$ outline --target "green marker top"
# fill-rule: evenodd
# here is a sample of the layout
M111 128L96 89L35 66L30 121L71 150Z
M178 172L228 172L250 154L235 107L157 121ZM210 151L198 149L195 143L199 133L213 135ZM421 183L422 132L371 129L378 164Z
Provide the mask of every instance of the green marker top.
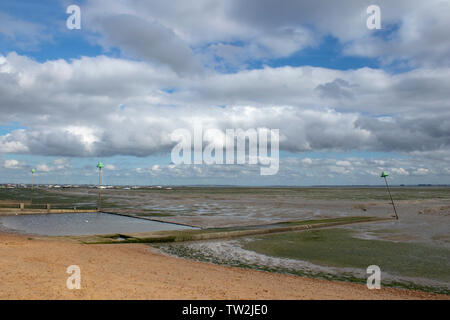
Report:
M31 168L31 173L35 173L36 170L33 168L32 170Z
M387 172L383 171L381 174L381 178L382 176L383 178L388 176Z
M98 162L97 167L97 168L102 169L104 166L105 165L101 162Z

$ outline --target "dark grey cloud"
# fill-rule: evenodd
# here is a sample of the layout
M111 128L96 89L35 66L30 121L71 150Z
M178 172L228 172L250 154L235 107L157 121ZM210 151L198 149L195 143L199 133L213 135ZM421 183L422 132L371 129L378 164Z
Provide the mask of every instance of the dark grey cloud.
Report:
M128 56L148 61L158 62L168 66L177 72L184 74L189 74L198 73L203 70L201 65L186 42L182 41L171 29L164 26L155 20L145 20L137 16L128 14L122 14L103 17L97 23L103 37L100 42L106 46L118 47Z
M352 86L346 81L342 79L337 78L331 82L319 85L315 88L319 93L321 97L337 99L345 98L349 99L354 97L353 96L351 89Z
M438 150L442 148L448 149L450 146L450 122L447 114L443 117L437 115L424 117L404 119L392 119L392 121L388 121L364 117L359 118L356 124L360 127L370 131L374 136L376 143L374 149L382 151L408 152L419 151L431 151Z

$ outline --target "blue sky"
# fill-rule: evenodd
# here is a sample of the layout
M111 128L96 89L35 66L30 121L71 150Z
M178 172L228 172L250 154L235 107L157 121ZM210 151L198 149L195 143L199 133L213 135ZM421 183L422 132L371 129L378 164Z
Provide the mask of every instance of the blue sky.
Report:
M450 183L449 118L449 67L450 43L447 36L449 5L447 1L380 2L382 30L369 30L366 25L368 1L344 1L339 4L324 2L288 1L278 5L273 1L223 1L201 0L195 7L179 0L169 5L163 1L20 1L4 0L0 5L0 93L0 158L2 182L19 182L29 180L29 169L36 168L40 183L95 183L97 160L106 163L105 184L205 184L268 185L379 184L379 170L389 170L394 183ZM170 152L175 144L169 136L177 128L191 129L199 125L220 130L269 128L280 130L280 168L275 176L260 176L258 165L172 166ZM73 3L81 8L81 30L68 30L66 7Z

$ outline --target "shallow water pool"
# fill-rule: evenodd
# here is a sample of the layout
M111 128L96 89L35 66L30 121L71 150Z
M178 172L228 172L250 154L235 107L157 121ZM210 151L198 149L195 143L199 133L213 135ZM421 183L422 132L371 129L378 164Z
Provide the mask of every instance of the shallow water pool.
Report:
M6 231L29 234L54 236L73 235L86 235L101 234L122 233L145 232L168 230L176 230L195 229L190 227L135 218L105 213L65 213L61 214L46 214L28 215L6 216L0 217L0 229Z

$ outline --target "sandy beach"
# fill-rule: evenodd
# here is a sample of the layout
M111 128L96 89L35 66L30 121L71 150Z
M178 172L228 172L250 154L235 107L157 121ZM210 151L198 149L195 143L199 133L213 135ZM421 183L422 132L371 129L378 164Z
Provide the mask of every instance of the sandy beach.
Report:
M20 235L0 233L0 299L449 299L448 296L401 289L385 288L378 290L369 290L363 285L322 280L229 267L188 260L164 255L144 244L96 245L88 245L56 238L37 238ZM81 269L81 290L69 290L66 286L67 275L66 268L70 265L78 265Z

